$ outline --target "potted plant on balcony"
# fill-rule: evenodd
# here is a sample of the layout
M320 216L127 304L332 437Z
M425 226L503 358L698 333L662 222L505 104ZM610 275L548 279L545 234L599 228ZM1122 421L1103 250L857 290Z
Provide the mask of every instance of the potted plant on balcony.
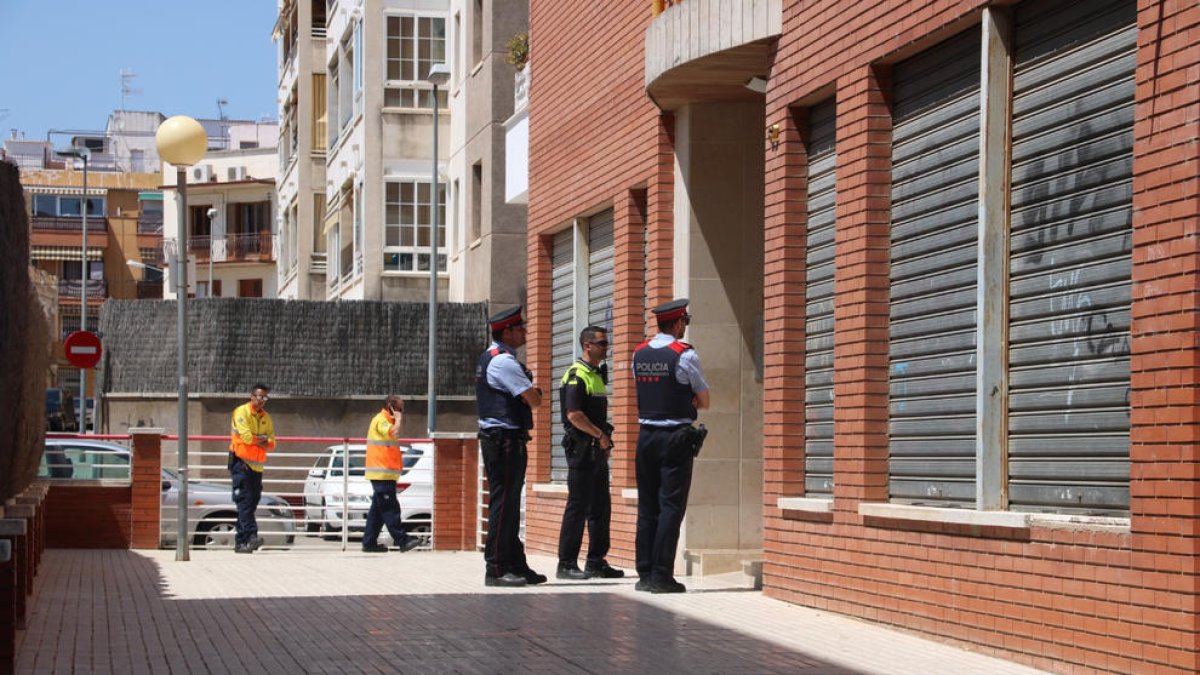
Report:
M508 52L505 60L519 71L523 70L529 58L529 36L527 32L519 32L510 37L506 44Z

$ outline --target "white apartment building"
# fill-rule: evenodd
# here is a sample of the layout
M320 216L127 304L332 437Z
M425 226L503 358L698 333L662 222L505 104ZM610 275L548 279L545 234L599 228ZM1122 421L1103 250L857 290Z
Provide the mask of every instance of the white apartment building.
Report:
M199 164L187 168L187 227L181 240L176 185L176 167L163 163L163 239L165 248L179 250L179 241L196 262L194 284L196 297L277 297L276 238L276 194L277 150L273 147L210 151ZM175 288L170 284L163 284L164 298L175 298Z
M450 300L461 302L488 302L497 308L526 302L526 209L523 191L516 199L506 201L505 186L511 177L523 177L528 154L522 149L516 156L506 152L506 123L514 114L514 78L524 81L516 67L506 61L508 41L515 35L528 32L528 0L451 0L452 77L451 82L452 139L449 148L449 252Z
M279 89L281 127L279 188L281 247L279 286L281 297L312 299L354 299L422 301L428 298L431 259L439 265L439 291L447 297L444 188L435 200L432 189L432 86L424 80L432 64L447 62L447 0L282 0L275 35L280 44ZM439 89L440 133L448 146L450 127L447 90ZM439 210L438 252L431 257L431 225L434 207Z

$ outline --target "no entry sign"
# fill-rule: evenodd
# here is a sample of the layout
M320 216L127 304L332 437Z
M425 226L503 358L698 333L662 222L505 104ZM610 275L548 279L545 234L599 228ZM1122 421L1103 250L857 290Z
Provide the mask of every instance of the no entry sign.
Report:
M99 338L96 334L89 331L75 331L68 336L64 343L64 350L67 361L73 366L86 369L94 367L99 361L101 354L101 343Z

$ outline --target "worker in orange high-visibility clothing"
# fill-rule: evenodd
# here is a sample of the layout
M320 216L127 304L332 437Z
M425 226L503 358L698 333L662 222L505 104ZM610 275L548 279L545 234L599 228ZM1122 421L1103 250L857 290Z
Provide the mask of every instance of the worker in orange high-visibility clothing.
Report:
M397 495L397 483L403 471L403 447L399 441L404 402L399 396L391 395L386 400L382 410L372 419L367 436L366 465L365 477L370 480L373 492L362 542L362 551L372 553L385 552L389 549L378 542L378 537L385 525L396 547L403 553L419 546L419 540L409 535L403 527Z
M231 423L231 441L228 463L232 483L233 499L237 507L237 530L234 549L236 553L251 553L263 545L263 539L259 537L255 513L262 494L263 472L268 452L275 448L275 434L271 418L264 408L269 396L269 387L260 383L254 385L249 402L240 406L233 411Z

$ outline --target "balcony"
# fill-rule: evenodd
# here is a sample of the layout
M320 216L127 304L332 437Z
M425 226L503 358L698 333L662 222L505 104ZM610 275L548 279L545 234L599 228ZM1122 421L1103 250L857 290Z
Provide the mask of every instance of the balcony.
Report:
M682 2L655 3L655 7L664 9L650 22L645 34L645 85L648 96L663 110L674 110L692 102L743 101L763 101L763 95L745 88L751 77L765 77L770 71L772 44L782 33L782 0L686 0Z
M239 233L213 238L209 236L194 236L189 239L189 251L196 256L197 261L207 261L211 255L213 262L268 262L273 261L272 234L268 232L258 234L249 234Z
M58 216L34 215L31 220L32 229L36 231L57 232L82 232L82 216ZM106 216L89 216L87 228L89 235L93 233L104 234L108 232L108 224Z
M83 281L79 279L59 279L58 286L60 300L78 300L81 296L83 289ZM89 301L102 300L107 297L107 283L103 280L93 280L87 281L87 293Z
M142 234L161 235L163 232L163 216L162 212L152 213L143 212L139 214L137 225L137 233ZM91 229L89 223L89 230Z

